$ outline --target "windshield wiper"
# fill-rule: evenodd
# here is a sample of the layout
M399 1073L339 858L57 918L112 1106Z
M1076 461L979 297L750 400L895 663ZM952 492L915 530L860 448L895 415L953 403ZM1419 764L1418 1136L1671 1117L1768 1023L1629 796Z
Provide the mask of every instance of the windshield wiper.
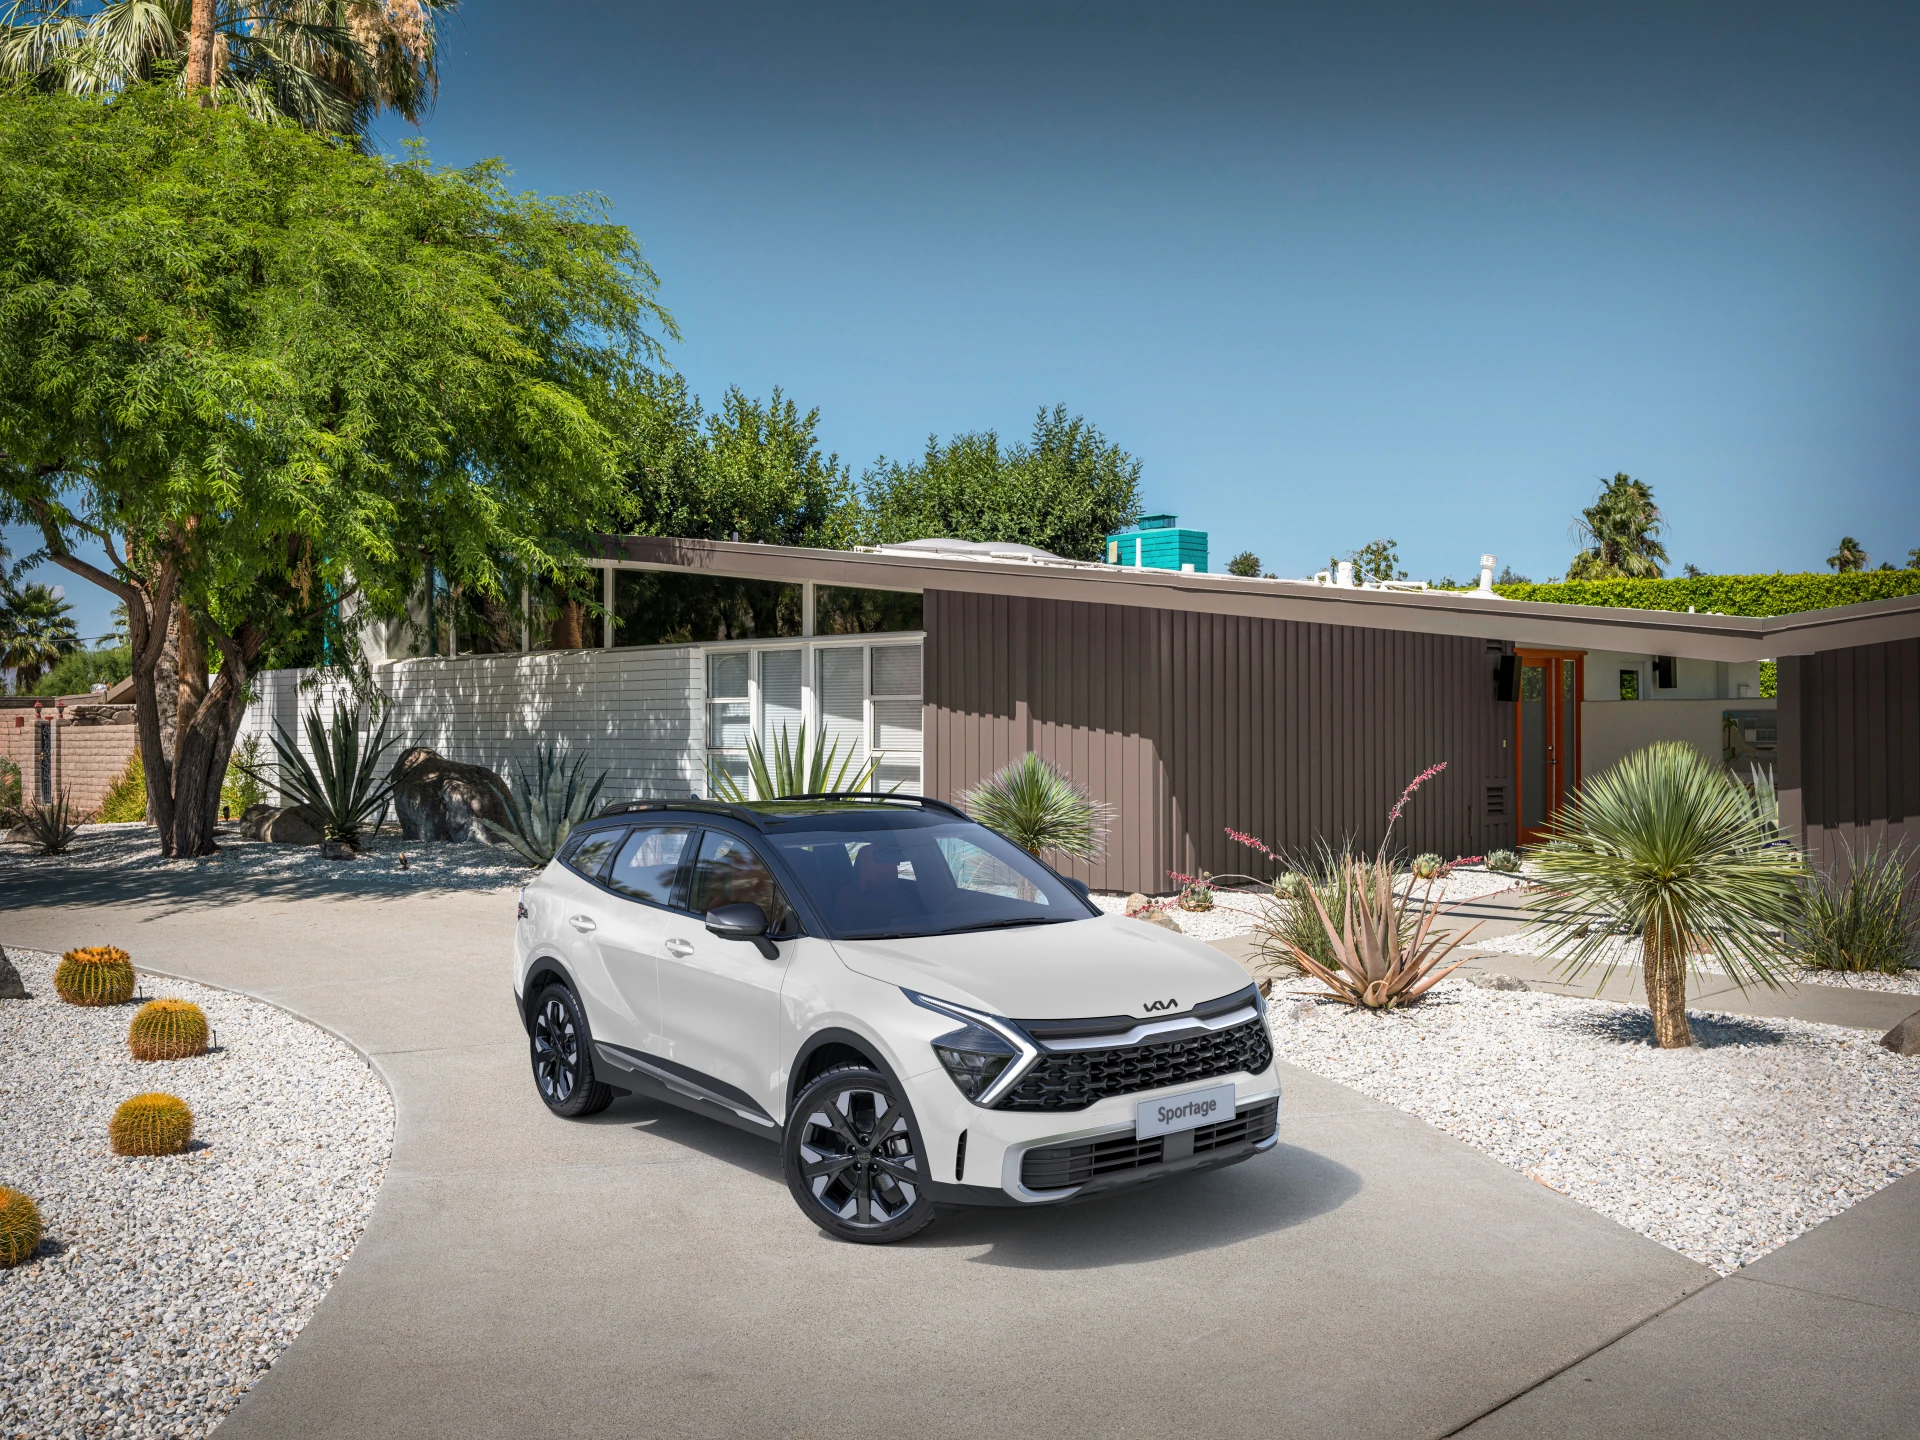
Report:
M878 932L849 932L838 937L847 940L872 940L902 938L929 938L967 932L1021 926L1067 923L1075 917L1041 918L1016 918L982 922L939 930L894 931Z
M1072 917L1034 917L1008 919L980 922L939 931L933 933L941 935L963 933L974 931L1022 926L1068 923Z

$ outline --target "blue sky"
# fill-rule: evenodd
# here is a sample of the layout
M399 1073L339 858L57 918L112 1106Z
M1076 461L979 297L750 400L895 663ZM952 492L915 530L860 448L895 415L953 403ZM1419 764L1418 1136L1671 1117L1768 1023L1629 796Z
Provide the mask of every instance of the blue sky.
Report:
M1920 351L1920 9L1885 7L1426 5L1261 6L1065 5L830 6L568 4L565 25L537 23L540 7L468 0L444 45L442 100L423 133L445 164L502 155L525 189L601 192L643 242L685 336L672 360L711 405L729 383L820 407L824 440L856 469L966 428L1023 434L1037 405L1065 402L1144 461L1146 503L1211 532L1213 565L1248 547L1280 574L1304 574L1376 536L1393 536L1415 578L1468 574L1484 549L1538 579L1565 568L1570 517L1616 469L1647 479L1669 515L1672 557L1718 571L1820 568L1842 532L1896 562L1920 542L1920 408L1911 399ZM72 582L90 630L109 607Z

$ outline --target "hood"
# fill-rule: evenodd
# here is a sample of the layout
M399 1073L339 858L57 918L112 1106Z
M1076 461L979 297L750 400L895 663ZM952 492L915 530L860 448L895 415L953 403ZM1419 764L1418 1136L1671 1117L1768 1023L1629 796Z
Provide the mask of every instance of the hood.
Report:
M1061 1019L1124 1015L1136 1018L1175 1014L1247 987L1250 976L1233 960L1214 947L1136 920L1111 915L1069 923L896 940L843 940L833 942L845 965L871 978L1012 1019Z

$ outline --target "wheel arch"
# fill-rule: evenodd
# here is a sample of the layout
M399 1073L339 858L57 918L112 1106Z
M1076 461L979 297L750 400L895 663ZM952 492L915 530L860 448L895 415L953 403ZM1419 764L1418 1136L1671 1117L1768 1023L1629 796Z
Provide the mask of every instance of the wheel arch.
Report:
M583 1020L585 1016L584 1000L565 965L559 958L548 955L537 957L529 964L521 993L518 998L518 1007L523 1025L530 1035L532 1030L534 1000L547 984L556 982L565 985L580 1002Z
M846 1028L828 1027L810 1036L797 1052L789 1072L786 1107L789 1111L795 1099L812 1080L832 1066L845 1063L865 1064L879 1071L904 1095L899 1075L886 1056L884 1049L867 1036Z

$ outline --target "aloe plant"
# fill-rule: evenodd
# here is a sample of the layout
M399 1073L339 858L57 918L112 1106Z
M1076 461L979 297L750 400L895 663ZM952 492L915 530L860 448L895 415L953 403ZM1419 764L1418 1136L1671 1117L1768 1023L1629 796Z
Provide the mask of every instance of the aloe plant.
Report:
M519 775L519 794L504 785L501 792L508 817L505 827L490 820L481 821L487 829L532 865L543 866L550 862L574 827L591 815L593 806L608 776L604 770L589 786L582 783L582 772L587 757L583 754L566 763L561 760L556 745L549 744L536 748L534 771L530 774L523 765L515 765Z
M1421 901L1412 903L1395 894L1395 869L1388 860L1358 860L1349 855L1340 857L1334 891L1341 896L1341 923L1337 928L1317 885L1305 886L1305 895L1325 942L1325 951L1299 934L1294 925L1269 928L1266 938L1307 975L1327 986L1327 998L1370 1009L1391 1009L1412 1004L1464 962L1437 968L1477 925L1455 934L1431 934L1433 923L1450 911ZM1331 953L1331 965L1314 952Z
M317 703L308 710L302 723L314 758L311 762L284 727L276 722L272 743L278 760L278 775L271 775L243 760L237 762L242 772L277 790L284 801L309 810L319 818L326 839L358 846L362 830L382 819L396 783L393 774L380 774L380 760L395 741L386 735L388 719L384 716L368 743L362 743L360 711L336 699L329 728Z
M29 803L19 813L19 820L40 855L51 856L65 853L77 834L76 813L65 791L49 804Z
M762 799L824 793L861 791L867 789L881 757L859 760L859 747L850 741L843 756L839 741L831 745L809 744L807 725L803 721L792 736L784 725L776 736L771 757L765 752L757 736L748 738L749 775L753 793ZM710 765L710 785L715 798L734 804L747 803L748 795L734 778L718 767Z

